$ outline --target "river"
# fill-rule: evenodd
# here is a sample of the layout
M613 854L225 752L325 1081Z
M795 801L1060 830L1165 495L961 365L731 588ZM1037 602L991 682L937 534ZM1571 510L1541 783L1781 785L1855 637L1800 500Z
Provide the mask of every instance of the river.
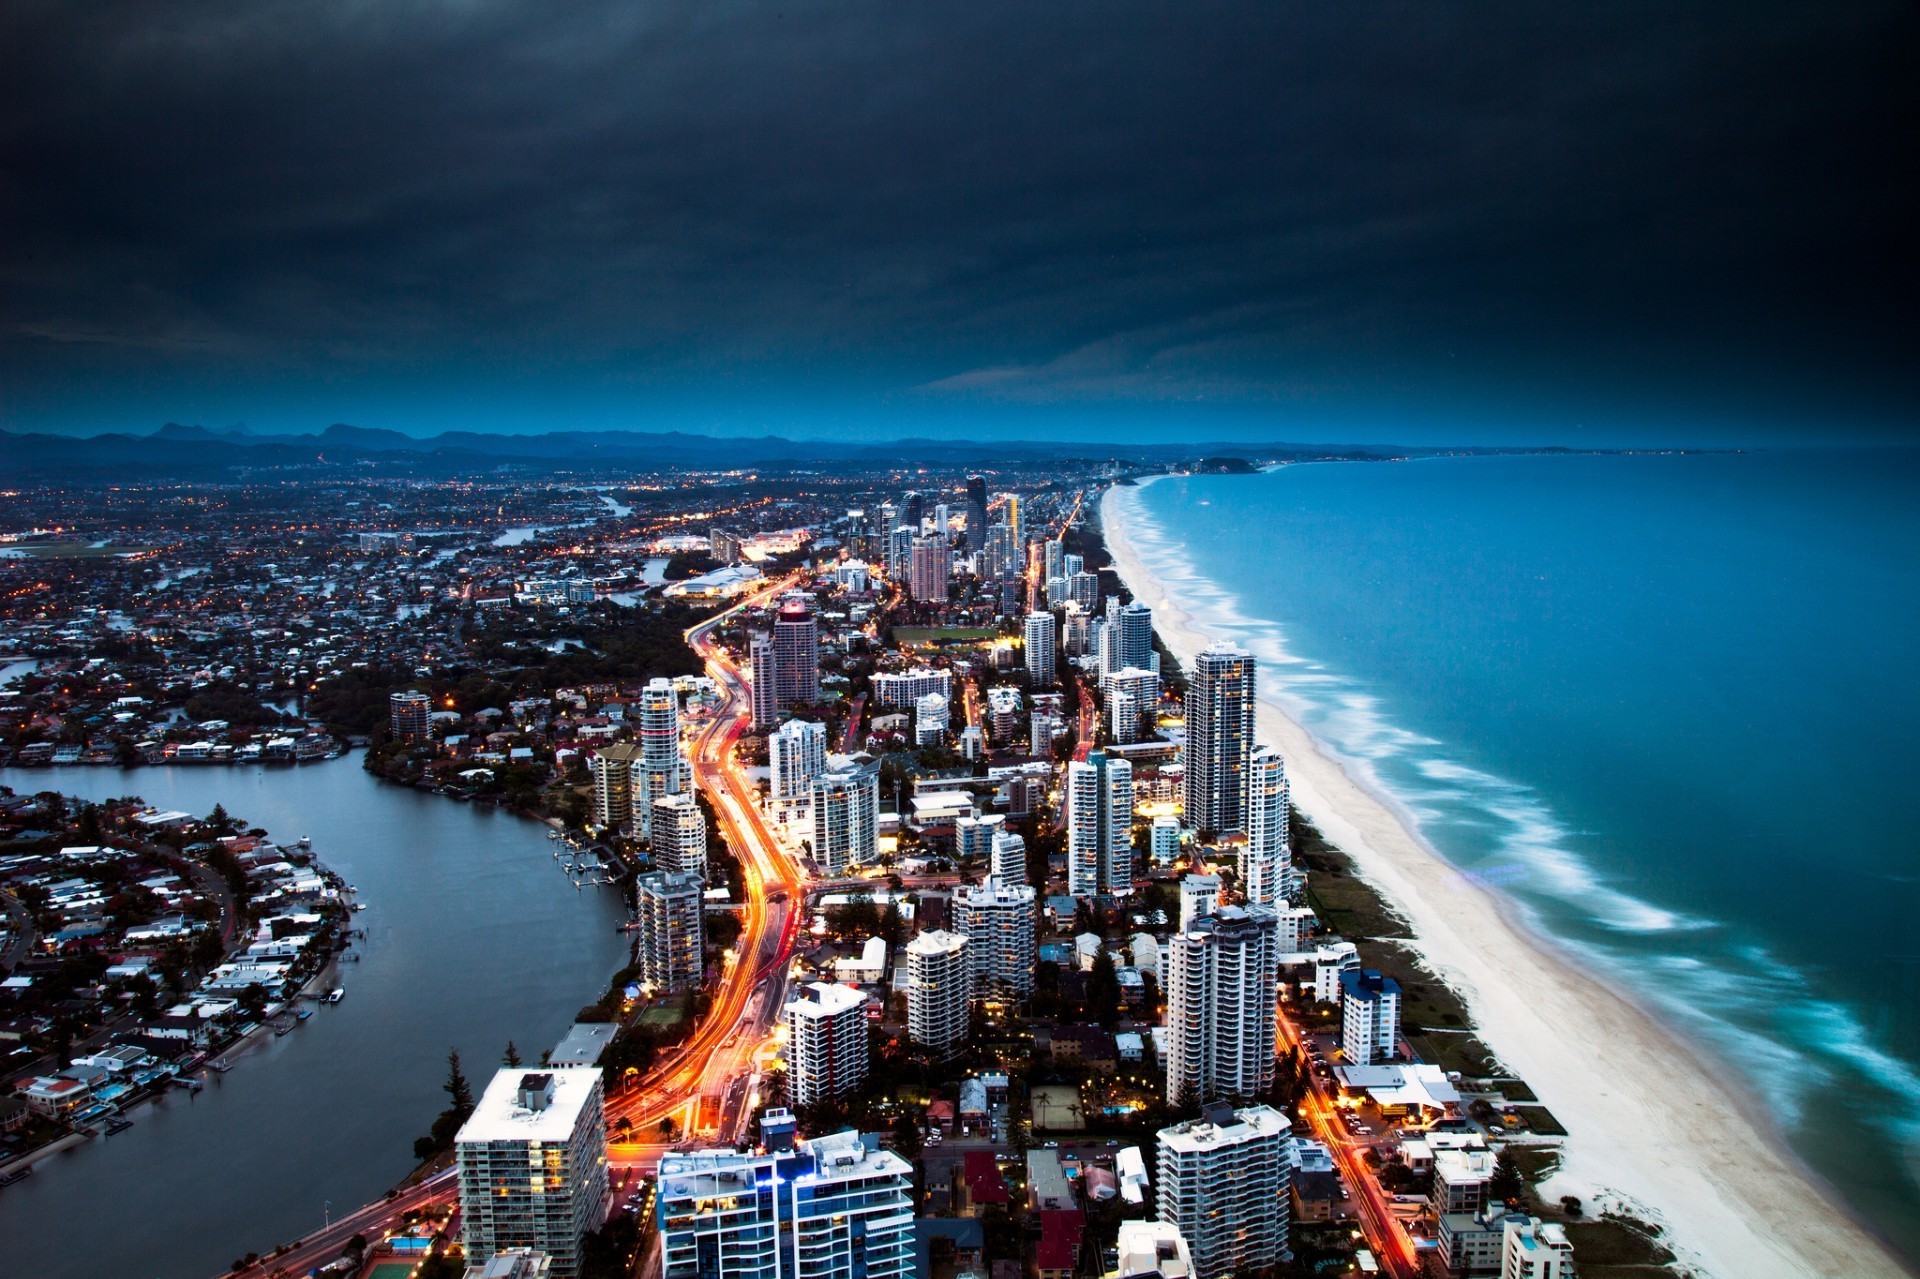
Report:
M109 1274L208 1279L246 1251L264 1252L322 1226L324 1219L377 1198L412 1167L411 1146L445 1105L446 1052L457 1047L476 1092L483 1088L511 1038L526 1061L537 1062L625 960L621 905L610 889L576 890L553 860L544 827L534 822L379 782L349 757L296 767L0 769L0 783L24 793L55 789L93 800L136 793L159 807L205 814L217 804L282 841L311 835L315 854L361 891L362 962L341 965L346 997L284 1037L258 1040L195 1098L179 1091L133 1115L133 1129L44 1160L33 1176L0 1192L0 1274L85 1279Z

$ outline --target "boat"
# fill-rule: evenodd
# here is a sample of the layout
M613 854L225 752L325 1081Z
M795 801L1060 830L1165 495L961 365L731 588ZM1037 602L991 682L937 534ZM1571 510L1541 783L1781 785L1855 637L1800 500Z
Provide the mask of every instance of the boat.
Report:
M309 1019L313 1014L312 1009L301 1009L295 1014L297 1021L303 1021Z
M31 1165L16 1169L0 1176L0 1188L13 1185L34 1173Z
M131 1121L124 1118L118 1118L107 1125L104 1133L108 1136L113 1136L130 1129L133 1125Z
M327 994L322 998L322 1002L333 1004L340 1003L344 996L344 988L340 987L336 987L329 990Z

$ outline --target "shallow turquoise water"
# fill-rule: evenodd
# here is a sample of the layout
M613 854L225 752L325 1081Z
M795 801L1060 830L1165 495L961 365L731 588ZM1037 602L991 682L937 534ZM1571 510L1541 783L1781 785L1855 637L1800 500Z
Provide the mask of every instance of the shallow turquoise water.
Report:
M1886 451L1688 455L1556 456L1297 466L1256 477L1194 477L1158 481L1140 492L1142 557L1193 603L1203 629L1255 651L1266 691L1398 800L1443 855L1517 899L1535 926L1575 949L1734 1069L1803 1156L1911 1256L1920 1255L1920 927L1920 851L1912 810L1920 759L1920 452Z

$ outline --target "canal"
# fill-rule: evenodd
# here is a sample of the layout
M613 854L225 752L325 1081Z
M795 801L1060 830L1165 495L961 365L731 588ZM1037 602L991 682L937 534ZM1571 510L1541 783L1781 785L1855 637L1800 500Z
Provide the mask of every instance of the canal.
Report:
M510 1039L530 1063L560 1039L578 1008L595 999L624 960L623 911L611 888L576 890L551 855L545 827L536 822L379 782L351 756L303 766L3 769L0 783L24 793L55 789L93 800L137 794L158 807L205 814L215 805L287 842L310 835L316 855L361 891L359 962L340 965L345 996L284 1037L258 1040L197 1096L179 1090L134 1114L134 1128L43 1161L32 1176L0 1192L0 1273L62 1279L119 1275L161 1279L207 1279L249 1250L263 1253L379 1196L412 1167L411 1146L445 1105L446 1053L458 1048L476 1093L490 1079Z

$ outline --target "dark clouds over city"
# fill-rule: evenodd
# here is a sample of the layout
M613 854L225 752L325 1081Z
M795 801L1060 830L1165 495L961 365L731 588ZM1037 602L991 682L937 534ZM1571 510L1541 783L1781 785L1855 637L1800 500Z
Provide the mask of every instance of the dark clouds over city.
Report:
M626 427L823 436L931 433L1562 441L1908 435L1920 408L1916 160L1920 20L1911 2L1190 4L409 2L0 3L0 425L13 430L148 430L167 420L300 431L339 421L411 431Z

